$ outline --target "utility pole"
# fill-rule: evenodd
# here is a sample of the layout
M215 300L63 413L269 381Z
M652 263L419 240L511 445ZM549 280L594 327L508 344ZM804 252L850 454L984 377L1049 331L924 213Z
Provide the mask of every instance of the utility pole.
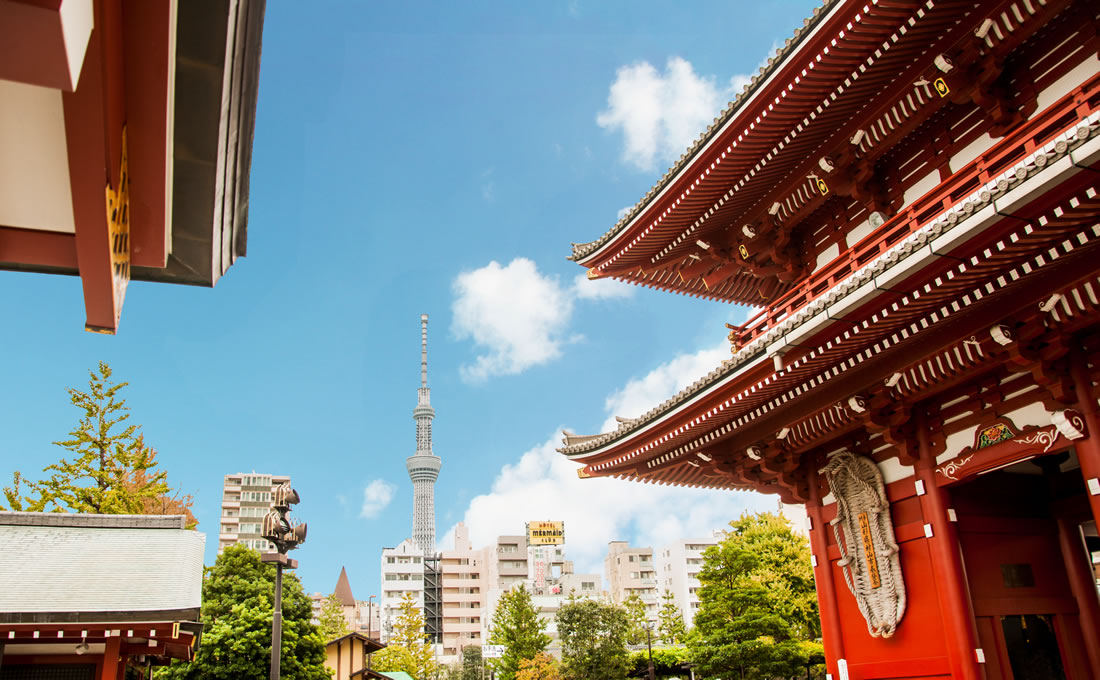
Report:
M275 598L274 603L270 671L270 680L280 680L281 666L282 592L282 573L284 568L293 569L297 568L298 562L287 557L286 552L296 548L305 541L307 528L306 524L292 524L288 516L291 506L300 502L300 495L287 484L283 484L274 491L273 509L263 519L261 536L276 546L278 553L265 553L261 555L261 561L276 564Z

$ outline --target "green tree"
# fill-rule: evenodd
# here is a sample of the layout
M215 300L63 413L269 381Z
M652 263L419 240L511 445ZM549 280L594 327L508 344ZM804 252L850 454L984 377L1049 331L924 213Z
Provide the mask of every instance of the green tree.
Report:
M460 680L480 680L482 675L482 651L480 646L474 645L463 647L462 653L461 670Z
M635 592L631 592L629 596L621 603L628 616L629 624L627 635L627 644L632 645L646 644L648 623L645 603Z
M531 659L523 659L520 663L520 668L516 675L516 680L561 680L559 664L552 656L544 652L541 652Z
M178 662L157 672L157 680L265 680L269 675L275 576L275 566L261 562L259 553L242 546L230 546L219 555L214 565L205 570L202 592L202 619L205 625L201 643L191 663ZM310 621L312 613L311 603L296 575L284 572L282 597L283 613L281 657L281 676L289 680L330 680L331 675L325 665L324 642L316 628Z
M671 645L683 643L686 633L686 628L681 611L675 602L674 594L670 590L665 590L662 596L662 603L658 613L658 630L661 640L664 644Z
M532 602L530 593L521 583L519 587L503 594L498 602L490 627L489 644L505 646L505 651L502 657L491 662L491 666L498 677L502 680L514 680L522 659L532 659L549 645L551 638L543 632L548 624L538 616L538 612Z
M690 662L689 650L683 647L653 647L652 654L656 678L671 677L683 677L685 673L685 665ZM631 670L630 677L647 677L649 654L648 649L630 652L628 663Z
M562 650L562 675L565 680L589 680L593 678L604 680L621 680L627 677L628 667L628 653L626 649L626 638L630 624L626 611L617 605L593 599L581 599L571 596L559 610L557 616L558 635Z
M423 615L417 607L415 598L411 592L406 591L399 605L399 612L386 648L374 654L372 668L377 671L388 672L402 671L419 680L433 677L439 669L434 657L432 646L426 642L424 630L425 625Z
M100 361L98 371L90 371L88 391L68 388L70 400L82 413L79 423L69 434L70 439L54 442L74 455L44 468L43 473L52 473L48 478L37 481L28 480L18 471L13 474L13 485L2 490L10 510L70 512L106 514L185 514L191 525L197 524L190 512L192 498L169 489L165 471L157 469L156 452L146 444L139 425L129 423L130 411L119 393L128 383L113 383L111 367Z
M327 642L342 637L350 632L344 612L344 606L338 597L334 593L323 599L320 611L318 628L323 640Z
M700 607L695 617L695 628L687 640L698 675L717 677L786 677L803 672L821 655L820 630L809 550L805 539L793 533L787 520L777 513L746 514L730 524L731 529L719 543L705 551L699 589Z

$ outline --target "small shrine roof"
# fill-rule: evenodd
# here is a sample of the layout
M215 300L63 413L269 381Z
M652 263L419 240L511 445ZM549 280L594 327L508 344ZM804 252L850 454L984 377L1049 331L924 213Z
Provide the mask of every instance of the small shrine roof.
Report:
M183 516L89 515L72 514L0 512L0 543L4 556L0 563L0 617L25 614L66 616L93 613L100 619L118 615L132 619L134 613L145 612L159 616L167 612L199 614L205 534L184 528Z

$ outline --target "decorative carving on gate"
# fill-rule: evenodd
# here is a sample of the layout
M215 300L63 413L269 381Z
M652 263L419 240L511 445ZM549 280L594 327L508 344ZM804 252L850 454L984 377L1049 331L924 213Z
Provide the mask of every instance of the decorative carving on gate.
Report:
M891 637L895 632L906 610L906 592L883 479L877 465L868 458L843 451L833 456L823 470L837 505L837 516L831 522L841 556L839 566L873 637Z
M1051 425L1018 427L1006 418L999 418L990 425L978 428L975 437L975 444L960 451L956 457L937 465L937 485L950 484L975 475L993 471L1033 457L1056 453L1072 445L1072 441L1088 435L1083 416L1075 410L1053 411L1050 415Z

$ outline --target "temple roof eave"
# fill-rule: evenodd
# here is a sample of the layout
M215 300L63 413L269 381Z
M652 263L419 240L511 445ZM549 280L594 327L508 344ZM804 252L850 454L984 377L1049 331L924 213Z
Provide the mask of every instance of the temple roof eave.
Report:
M1090 149L1098 143L1094 131L1100 132L1100 110L1083 120L1072 124L1055 140L1051 141L937 215L930 218L928 222L796 313L791 314L741 348L729 359L694 383L638 418L623 422L613 431L566 442L559 452L578 462L587 462L620 449L631 440L639 441L646 435L659 430L664 423L712 397L721 387L760 364L762 359L772 354L778 345L786 345L788 337L801 326L815 325L825 310L836 305L846 305L865 293L867 286L893 269L907 270L913 267L912 258L924 255L930 242L954 232L948 240L963 239L966 233L973 230L972 236L979 235L995 200L1011 200L1009 195L1019 189L1021 197L1029 194L1030 181L1045 181L1036 174L1073 171L1067 168L1059 171L1054 161L1067 156L1087 141ZM1056 141L1066 142L1059 150ZM1044 157L1040 164L1035 161L1040 156ZM773 380L778 374L777 370L771 374ZM1007 189L998 185L1003 180Z
M566 259L583 264L600 250L623 234L640 219L647 208L667 191L681 175L685 173L692 163L736 118L743 108L752 101L808 36L812 35L836 9L843 4L840 0L823 0L822 6L815 8L812 15L803 21L803 26L796 28L793 34L758 71L744 87L741 93L727 105L692 145L641 199L601 237L587 243L571 243L572 252Z

